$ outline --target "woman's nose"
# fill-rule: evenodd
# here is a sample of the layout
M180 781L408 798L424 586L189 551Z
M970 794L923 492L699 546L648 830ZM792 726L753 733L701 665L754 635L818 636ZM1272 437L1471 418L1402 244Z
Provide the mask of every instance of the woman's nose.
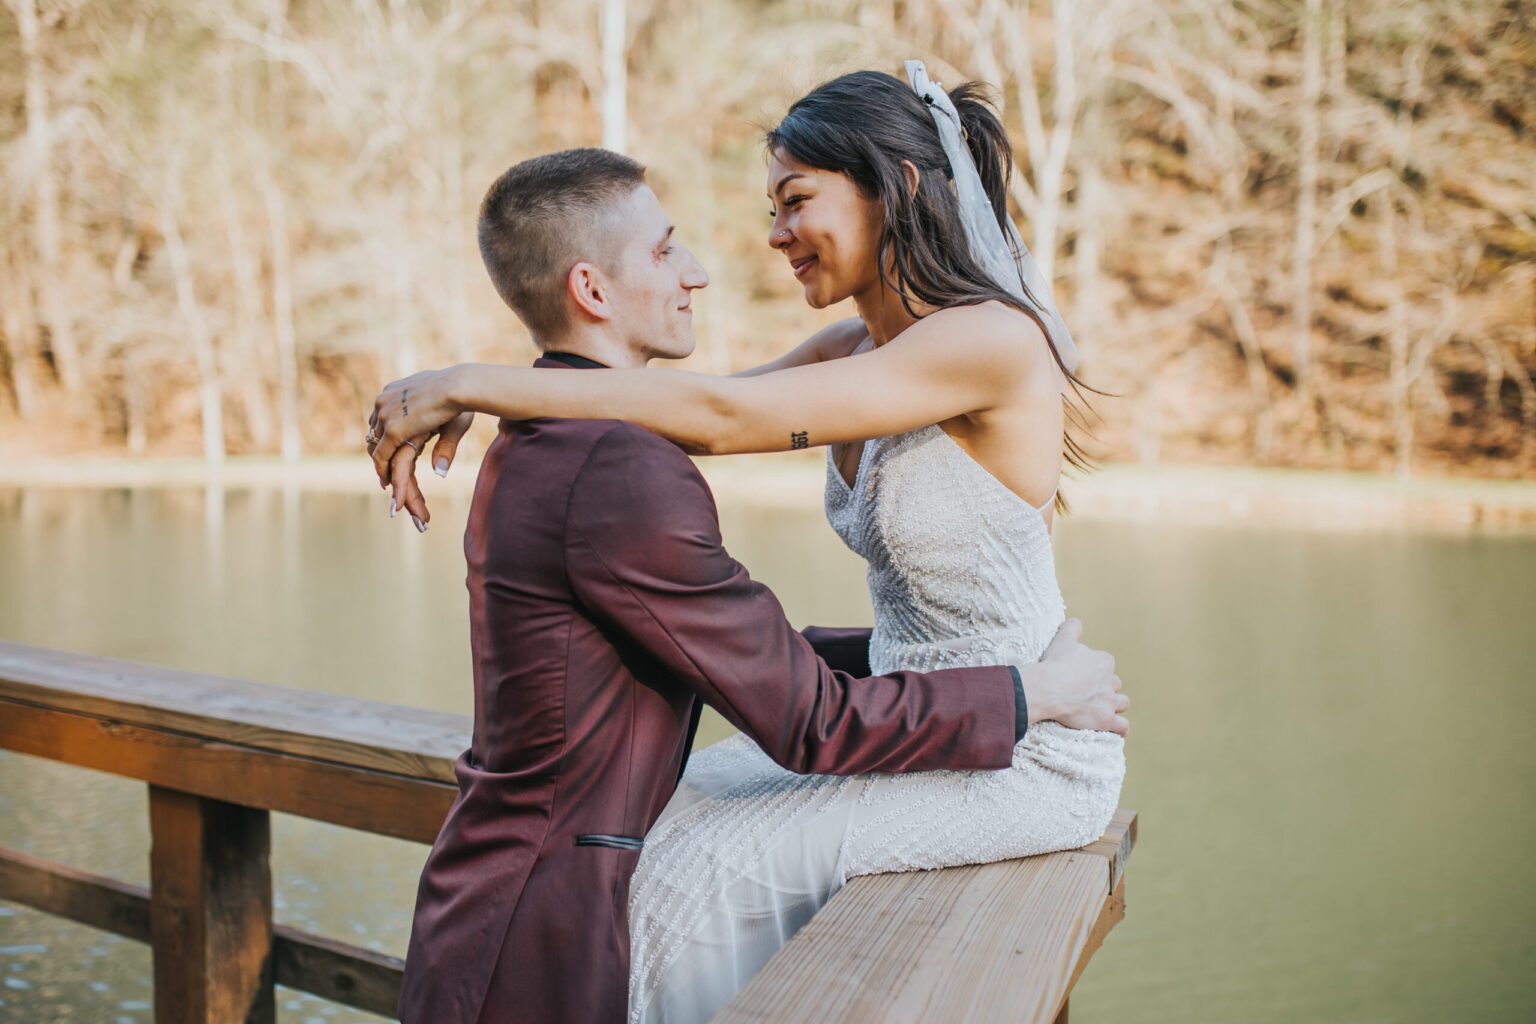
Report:
M771 227L769 243L772 248L781 249L789 245L792 239L790 231L786 228L781 227L779 219L775 218Z

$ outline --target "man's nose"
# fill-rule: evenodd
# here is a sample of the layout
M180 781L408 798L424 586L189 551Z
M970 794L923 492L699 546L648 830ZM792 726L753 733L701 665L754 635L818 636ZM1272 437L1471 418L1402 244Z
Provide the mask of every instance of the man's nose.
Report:
M690 290L706 287L709 282L708 274L689 249L688 254L688 260L682 278L682 286Z

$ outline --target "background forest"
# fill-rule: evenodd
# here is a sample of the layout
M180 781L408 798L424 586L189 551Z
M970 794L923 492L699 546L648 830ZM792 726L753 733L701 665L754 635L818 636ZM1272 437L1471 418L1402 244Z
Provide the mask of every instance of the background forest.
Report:
M91 454L302 453L359 450L364 417L379 384L418 368L467 359L526 362L533 349L483 277L473 237L481 192L510 163L550 148L603 143L636 155L713 282L699 298L697 369L724 373L763 360L847 309L813 312L767 241L761 131L816 82L860 66L900 73L900 59L920 56L948 87L972 77L989 82L1016 143L1015 212L1084 351L1083 377L1103 391L1100 447L1109 459L1268 464L1536 477L1536 3L1528 0L800 0L113 0L3 0L0 36L0 457Z

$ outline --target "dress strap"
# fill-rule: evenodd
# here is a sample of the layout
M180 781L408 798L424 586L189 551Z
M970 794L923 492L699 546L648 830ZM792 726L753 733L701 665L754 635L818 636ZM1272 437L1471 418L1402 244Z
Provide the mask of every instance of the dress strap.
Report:
M1059 491L1059 481L1057 485L1053 490L1046 502L1036 508L1036 511L1042 514L1050 508L1054 502Z

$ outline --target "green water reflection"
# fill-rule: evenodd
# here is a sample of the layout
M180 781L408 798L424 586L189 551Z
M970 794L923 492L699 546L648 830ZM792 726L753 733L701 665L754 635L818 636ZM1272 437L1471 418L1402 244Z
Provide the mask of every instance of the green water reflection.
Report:
M1058 560L1070 610L1088 623L1087 639L1114 651L1135 702L1124 805L1142 812L1142 833L1128 881L1129 915L1098 954L1072 999L1075 1021L1498 1021L1527 1019L1536 993L1536 900L1522 863L1536 836L1530 804L1536 756L1524 733L1536 715L1531 666L1536 659L1536 537L1288 532L1066 521L1057 534ZM434 527L425 537L386 517L382 498L290 491L0 489L0 638L456 711L470 708L462 560L463 498L436 498ZM403 951L422 847L277 816L273 846L279 920L399 955ZM0 903L0 1021L151 1021L150 961L144 947ZM142 883L147 879L146 797L140 784L14 755L0 755L0 845ZM814 511L721 504L729 548L777 592L796 624L868 624L862 569ZM285 990L278 1000L286 1024L379 1019Z

